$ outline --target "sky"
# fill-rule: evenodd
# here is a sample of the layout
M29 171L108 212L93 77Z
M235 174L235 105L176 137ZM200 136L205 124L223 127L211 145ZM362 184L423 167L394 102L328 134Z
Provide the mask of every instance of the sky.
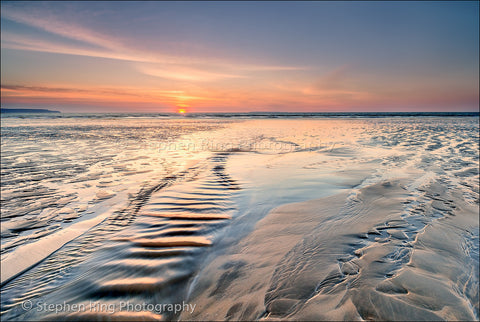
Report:
M15 2L1 1L1 106L5 108L46 108L69 112L176 112L183 109L189 112L244 112L265 111L278 112L479 111L479 1L380 1L376 2L308 1L213 1L209 2L153 1L91 1Z

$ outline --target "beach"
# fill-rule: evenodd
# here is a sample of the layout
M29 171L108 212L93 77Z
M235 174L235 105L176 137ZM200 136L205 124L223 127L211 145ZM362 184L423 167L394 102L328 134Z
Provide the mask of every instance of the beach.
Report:
M211 116L193 117L137 115L2 117L1 320L200 320L479 320L479 122L478 115L430 115L343 115L332 117L321 115Z

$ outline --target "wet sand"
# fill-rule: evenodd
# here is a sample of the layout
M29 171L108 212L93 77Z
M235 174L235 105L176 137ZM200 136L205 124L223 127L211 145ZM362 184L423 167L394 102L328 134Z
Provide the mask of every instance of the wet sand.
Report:
M195 283L192 298L203 310L191 315L184 314L181 318L196 320L217 320L221 319L242 320L265 319L300 320L476 320L478 309L478 267L473 261L479 250L467 240L478 230L478 208L464 203L454 196L442 194L433 196L433 192L442 188L436 183L425 189L431 199L418 214L405 214L405 206L408 202L408 194L401 181L386 181L359 190L355 197L344 193L330 197L279 207L271 212L257 224L253 232L238 244L227 251L228 255L217 258L206 266ZM435 201L445 205L444 214L437 215L438 206Z
M27 208L15 209L14 198L7 203L7 215L2 218L2 236L10 236L2 245L2 320L363 320L478 320L479 226L478 118L424 118L277 120L239 120L225 124L217 120L148 122L152 126L144 131L137 125L138 135L128 142L128 151L105 163L106 171L98 174L98 166L69 178L64 191L72 199L51 203L63 196L58 192L44 193L45 204L31 204L40 209L23 215ZM145 150L134 148L138 137L147 139L153 129L177 129L166 150L158 144ZM196 306L194 310L168 311L154 305L188 303ZM41 303L66 303L59 312L37 309ZM9 185L7 193L29 200L31 194ZM138 305L141 309L129 310L121 306L125 301ZM74 309L92 304L103 305L103 309ZM23 165L13 162L14 149L8 161L12 169ZM60 187L62 183L42 182L46 188ZM101 147L112 154L123 146ZM124 125L118 127L109 121L115 132L122 133ZM83 149L96 142L81 139ZM53 150L48 134L43 145ZM29 220L40 227L26 227ZM33 307L24 309L26 301ZM68 129L69 135L79 129Z

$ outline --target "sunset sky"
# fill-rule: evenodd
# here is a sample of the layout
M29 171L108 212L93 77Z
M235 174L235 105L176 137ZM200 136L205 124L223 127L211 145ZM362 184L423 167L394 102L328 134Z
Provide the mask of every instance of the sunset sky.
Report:
M477 111L479 99L479 1L426 2L330 2L322 1L288 2L125 2L9 2L1 1L1 107L48 108L68 112L175 112L182 108L188 112L313 111Z

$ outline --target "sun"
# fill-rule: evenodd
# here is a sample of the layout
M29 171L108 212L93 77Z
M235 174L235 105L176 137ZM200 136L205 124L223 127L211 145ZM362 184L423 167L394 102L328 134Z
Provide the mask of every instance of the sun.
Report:
M187 111L183 108L180 108L176 111L180 114L185 114L186 112Z

